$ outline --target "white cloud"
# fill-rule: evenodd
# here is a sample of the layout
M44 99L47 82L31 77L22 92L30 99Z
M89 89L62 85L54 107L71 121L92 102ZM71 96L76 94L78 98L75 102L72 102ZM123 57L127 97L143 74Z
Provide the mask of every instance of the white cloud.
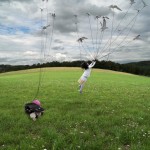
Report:
M38 53L36 52L31 51L28 51L24 52L24 55L27 56L37 56Z
M110 59L113 61L119 61L144 60L150 58L149 45L150 30L149 27L150 20L149 19L150 12L149 7L145 7L140 13L134 25L134 19L133 19L136 14L137 10L142 8L142 3L137 0L135 4L129 9L130 5L130 1L118 0L111 1L109 0L81 0L83 1L75 0L56 0L45 2L34 0L2 0L0 3L1 7L0 12L0 63L23 64L30 63L30 64L39 62L39 57L43 56L47 57L45 61L57 60L61 61L68 60L73 60L80 59L80 52L83 60L89 58L91 53L93 56L97 53L99 47L99 53L103 52L103 56L113 48L117 51L112 53ZM97 22L95 18L96 15L108 16L110 19L106 20L108 29L102 35L100 32L100 22L103 23L102 17L98 23L98 31L97 28ZM48 22L51 25L48 31L41 35L41 29L46 23L47 15L47 11L51 13L55 12L56 16L54 24L54 28L52 28L53 24L52 18L49 13ZM123 11L121 12L116 9L114 15L108 7L113 2L120 7ZM89 37L80 48L77 42L77 39L83 36ZM77 35L74 14L78 15L78 33ZM132 42L132 39L140 33L142 40ZM125 47L118 53L120 49L116 47L121 43ZM112 26L115 30L120 21L122 22L119 29L114 32ZM43 22L41 22L41 13L40 8L45 8L42 13ZM90 18L91 24L91 28L87 14L87 12L91 14ZM122 21L122 19L127 11L127 15ZM148 0L144 1L149 5L150 5ZM122 34L120 34L118 30L121 30ZM130 25L131 19L133 21ZM114 39L118 36L117 40ZM138 48L138 54L136 51Z
M57 61L65 61L67 57L65 54L59 53L55 53L57 54L53 57L55 57Z

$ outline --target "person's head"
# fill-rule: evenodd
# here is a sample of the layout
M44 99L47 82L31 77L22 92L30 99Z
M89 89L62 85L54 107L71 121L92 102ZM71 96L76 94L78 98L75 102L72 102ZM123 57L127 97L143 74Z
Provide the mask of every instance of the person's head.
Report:
M33 100L32 103L37 104L35 105L41 106L41 104L39 100Z
M83 62L81 65L81 68L86 70L87 68L88 70L88 63L87 62Z

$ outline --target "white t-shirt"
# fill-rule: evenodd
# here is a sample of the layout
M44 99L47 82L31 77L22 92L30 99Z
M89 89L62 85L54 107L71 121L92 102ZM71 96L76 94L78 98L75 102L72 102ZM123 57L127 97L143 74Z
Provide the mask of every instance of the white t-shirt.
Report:
M91 69L95 64L97 62L93 61L88 67L88 69L85 69L83 75L82 73L82 77L86 77L86 78L90 76L91 72Z

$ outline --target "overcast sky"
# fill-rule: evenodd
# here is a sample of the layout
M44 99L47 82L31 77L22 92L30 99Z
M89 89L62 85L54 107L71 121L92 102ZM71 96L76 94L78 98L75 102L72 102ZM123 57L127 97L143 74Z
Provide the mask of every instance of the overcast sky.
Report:
M150 50L149 46L150 40L150 1L144 0L144 1L148 6L144 7L142 0L135 0L135 2L132 6L130 0L47 0L0 0L0 64L6 64L17 65L28 64L28 65L40 62L47 62L55 60L59 61L86 60L96 58L100 60L109 60L121 63L150 60ZM103 16L107 17L110 19L105 18L107 28L103 32L101 28L104 24ZM76 42L80 37L84 37L88 38L81 42ZM111 5L117 5L119 9L108 7ZM51 17L54 12L57 17ZM134 40L139 34L139 38ZM100 16L97 20L96 16Z

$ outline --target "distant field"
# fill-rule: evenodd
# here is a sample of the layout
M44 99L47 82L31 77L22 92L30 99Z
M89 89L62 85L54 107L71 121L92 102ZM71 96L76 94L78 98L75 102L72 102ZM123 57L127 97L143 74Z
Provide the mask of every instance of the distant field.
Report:
M83 71L79 68L44 68L41 72L42 74L40 91L37 98L41 101L43 108L45 108L45 115L34 122L27 117L24 112L24 103L31 102L35 95L37 90L39 79L39 69L34 69L30 70L13 72L0 74L0 132L1 133L0 140L0 149L3 150L60 150L79 150L77 149L86 150L150 150L150 78L146 77L123 73L105 70L93 69L91 76L86 84L82 94L79 94L77 81Z

